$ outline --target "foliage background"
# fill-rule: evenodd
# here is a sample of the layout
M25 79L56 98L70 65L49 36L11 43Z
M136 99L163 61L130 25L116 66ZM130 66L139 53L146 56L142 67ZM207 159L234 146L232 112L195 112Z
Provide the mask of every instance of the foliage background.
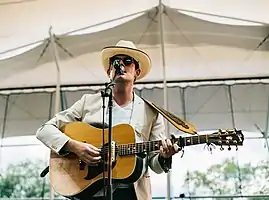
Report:
M201 194L206 195L228 195L249 193L256 194L269 194L269 160L262 161L255 165L249 163L239 166L235 158L224 160L222 163L213 165L205 171L196 170L187 172L184 178L184 183L182 187L188 188L189 195L193 196ZM39 175L46 165L43 161L39 160L31 161L33 160L25 160L16 165L12 164L3 171L0 177L0 198L12 198L10 199L18 198L49 198L50 194L50 189L48 180L48 176L42 179ZM248 198L248 200L265 200L269 198ZM56 194L56 198L61 197Z

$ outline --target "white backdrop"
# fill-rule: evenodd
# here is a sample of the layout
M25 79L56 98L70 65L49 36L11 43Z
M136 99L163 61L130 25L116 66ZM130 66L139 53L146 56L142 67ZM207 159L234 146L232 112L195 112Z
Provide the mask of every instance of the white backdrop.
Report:
M168 87L168 110L180 117L194 124L198 131L214 130L221 129L230 129L235 128L251 132L258 132L257 136L262 136L258 129L264 132L266 128L268 104L269 88L269 84L238 84L230 86L222 85L209 85L183 88L177 87ZM8 98L8 102L5 128L3 136L5 137L25 135L34 135L38 127L52 116L54 111L54 93L31 93L29 94L11 94ZM164 107L163 94L163 89L159 88L151 88L147 89L137 90L138 95L145 97L160 106ZM65 106L71 106L76 100L80 99L83 93L91 92L98 92L89 90L84 90L80 91L66 91L62 102L66 102ZM1 102L0 107L1 113L5 113L6 104L7 100L7 96L1 94ZM179 134L183 134L172 127L170 131ZM4 123L4 114L0 119L2 126ZM230 89L231 96L228 94Z

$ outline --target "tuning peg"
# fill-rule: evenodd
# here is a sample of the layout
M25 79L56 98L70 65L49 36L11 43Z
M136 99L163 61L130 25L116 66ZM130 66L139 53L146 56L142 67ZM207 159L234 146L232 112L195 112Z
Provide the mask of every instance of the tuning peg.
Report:
M224 150L224 149L222 145L220 147L221 152L222 151Z
M238 151L238 147L239 146L235 145L236 147L236 151Z
M231 146L229 144L228 149L229 152L231 150Z

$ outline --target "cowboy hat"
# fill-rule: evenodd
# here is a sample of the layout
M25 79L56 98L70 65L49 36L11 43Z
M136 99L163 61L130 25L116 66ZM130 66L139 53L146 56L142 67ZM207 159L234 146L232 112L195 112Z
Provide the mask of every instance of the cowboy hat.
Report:
M135 79L138 80L144 77L150 72L151 66L151 61L149 56L143 51L139 49L135 46L133 42L124 40L120 40L116 45L112 46L108 46L102 49L101 55L102 63L106 72L109 68L109 59L114 56L117 55L127 55L133 58L139 63L139 67L141 71L140 75Z

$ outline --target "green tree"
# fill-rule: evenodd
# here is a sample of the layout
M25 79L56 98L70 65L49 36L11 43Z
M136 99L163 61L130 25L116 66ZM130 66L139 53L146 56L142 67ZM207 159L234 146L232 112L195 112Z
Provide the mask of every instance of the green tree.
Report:
M42 178L39 176L41 171L44 169L45 163L41 161L34 161L26 160L22 162L17 164L12 164L8 166L6 170L1 173L0 180L0 198L16 198L21 197L19 198L40 197L49 197L50 189L47 178Z
M245 164L241 166L238 166L234 159L226 159L223 163L214 165L209 168L204 172L198 171L188 172L185 178L184 187L188 187L191 195L197 195L198 193L202 193L208 195L222 195L245 194L269 194L269 160L260 162L255 166L250 163ZM257 198L249 198L249 200L258 200ZM260 197L259 200L264 200Z

